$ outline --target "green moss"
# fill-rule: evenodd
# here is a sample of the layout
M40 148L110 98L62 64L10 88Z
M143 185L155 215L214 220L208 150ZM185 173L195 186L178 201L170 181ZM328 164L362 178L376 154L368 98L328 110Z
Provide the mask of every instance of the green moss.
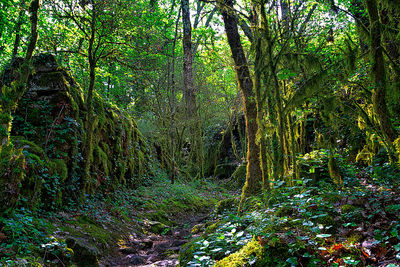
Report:
M238 204L238 200L235 198L227 198L216 203L214 213L217 214L221 214L225 212L226 211L233 211L237 209Z
M90 218L86 216L80 216L75 220L68 220L66 225L62 227L64 231L69 232L71 236L82 237L88 237L95 242L92 244L99 248L104 249L109 248L109 244L113 241L117 241L119 237L119 233L114 232L110 232L110 230L104 228L101 224Z
M0 203L3 203L0 206L0 211L3 211L9 208L14 207L17 203L19 198L20 186L25 174L24 170L25 168L25 158L22 153L22 149L15 149L12 144L0 146Z
M218 228L221 223L219 222L221 221L218 221L206 227L205 232L206 236L208 234L211 234L215 232Z
M35 143L31 141L26 140L24 137L14 136L16 137L12 137L11 139L15 146L19 148L23 148L24 151L28 151L30 153L35 154L41 158L42 159L46 158L46 155L43 149Z
M262 246L253 237L253 240L245 245L244 247L237 252L232 254L216 263L215 267L235 267L250 266L249 261L254 259L255 258L262 258L263 250Z
M328 164L328 168L330 176L334 183L338 185L342 185L343 184L343 180L340 174L339 166L338 165L335 158L331 156L329 159Z
M107 176L109 176L110 172L110 170L109 170L111 163L110 165L109 160L107 154L102 150L100 146L96 146L95 151L95 156L98 162L97 165L98 163L101 167L101 171Z
M51 172L57 174L60 178L60 182L64 182L68 176L68 171L66 163L63 160L59 159L53 159L51 163Z
M334 219L331 215L327 215L325 216L319 217L316 219L316 223L321 224L326 228L326 227L330 227L327 231L332 234L336 233L337 232L337 228L340 224L340 220L338 221Z
M343 196L339 194L335 194L334 192L329 192L328 194L324 194L323 197L325 200L331 203L336 203L342 200L343 198Z
M204 227L204 224L198 224L194 226L193 226L191 230L192 235L193 234L197 234L201 232Z
M230 180L228 183L228 185L232 188L239 188L243 187L244 184L246 179L246 166L247 165L243 164L239 166L238 166L232 175L231 174Z
M359 233L354 233L350 235L347 239L350 243L357 243L361 241L362 239L362 235Z
M396 139L393 143L395 147L397 156L398 160L399 158L398 164L400 164L400 137Z

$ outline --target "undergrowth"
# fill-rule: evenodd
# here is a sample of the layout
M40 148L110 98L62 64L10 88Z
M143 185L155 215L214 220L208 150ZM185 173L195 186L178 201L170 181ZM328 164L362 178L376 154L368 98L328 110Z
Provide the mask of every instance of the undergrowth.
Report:
M87 240L104 254L110 253L120 238L128 232L143 231L144 222L149 220L162 222L165 227L174 227L180 222L176 220L179 214L207 212L221 196L219 186L208 180L198 181L177 181L172 185L166 174L159 171L155 177L151 177L148 185L140 187L134 190L122 187L113 192L100 192L92 197L88 197L83 204L72 203L56 211L48 211L38 210L34 212L23 208L16 209L3 214L0 218L0 266L52 266L56 265L69 266L73 264L74 258L74 253L66 244L66 239L72 237Z
M400 266L400 215L399 180L398 171L395 167L386 165L364 168L359 168L353 165L343 167L344 184L340 187L325 180L305 179L294 181L294 186L290 186L281 181L275 182L273 188L259 196L249 198L244 205L245 213L238 217L235 206L216 214L213 229L185 246L180 255L181 266L345 266L373 266L385 264L385 266ZM262 253L258 250L262 246Z

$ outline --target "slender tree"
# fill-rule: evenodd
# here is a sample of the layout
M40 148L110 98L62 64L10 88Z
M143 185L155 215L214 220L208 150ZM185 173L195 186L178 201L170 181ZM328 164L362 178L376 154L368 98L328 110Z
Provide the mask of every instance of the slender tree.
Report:
M253 90L253 83L241 40L238 30L237 20L234 13L232 0L225 0L225 2L219 6L223 17L225 30L232 55L235 64L235 68L239 86L241 92L246 122L247 146L247 160L246 181L242 191L241 204L246 197L259 193L264 183L260 161L260 149L256 140L258 131L257 114L258 114L255 94Z

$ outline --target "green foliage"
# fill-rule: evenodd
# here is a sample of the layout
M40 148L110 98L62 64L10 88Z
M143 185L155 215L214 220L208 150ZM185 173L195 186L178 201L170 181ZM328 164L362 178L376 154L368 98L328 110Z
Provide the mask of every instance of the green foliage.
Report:
M247 234L243 231L249 223L250 218L243 219L237 216L231 215L223 219L225 221L217 224L213 229L209 228L203 236L185 245L180 252L180 264L183 266L209 266L214 264L226 256L236 251L251 240L251 235Z
M7 238L6 242L0 243L0 264L5 264L8 266L21 266L21 264L33 264L33 266L42 266L39 264L48 264L55 260L64 264L68 264L70 262L73 252L68 248L63 240L55 238L54 236L50 236L45 232L52 228L49 222L36 216L28 210L22 208L20 209L16 209L10 213L4 214L4 216L0 217L0 228ZM33 255L41 255L41 257L37 259Z

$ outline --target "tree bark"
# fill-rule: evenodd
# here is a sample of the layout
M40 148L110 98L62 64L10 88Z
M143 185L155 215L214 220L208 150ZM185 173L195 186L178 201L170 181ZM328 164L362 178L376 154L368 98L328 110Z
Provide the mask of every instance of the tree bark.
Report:
M191 34L191 28L190 15L189 0L182 0L181 3L182 12L183 34L183 71L184 89L184 93L186 105L187 114L189 119L196 115L196 108L194 87L193 72L193 56Z
M84 173L83 188L85 193L90 193L92 189L91 176L90 170L91 164L91 160L93 152L93 118L94 113L92 105L93 99L93 93L95 85L96 74L95 70L97 62L96 61L96 52L94 48L95 37L95 30L96 17L95 10L93 10L91 21L91 32L89 40L88 49L89 73L89 84L86 101L86 105L87 109L85 126L86 136L84 152Z
M256 141L256 137L258 129L257 118L257 114L256 97L253 91L253 84L245 55L240 39L236 17L231 14L233 7L233 0L225 0L225 5L221 6L221 12L223 17L227 38L235 65L236 73L239 85L242 95L246 124L246 131L248 143L247 150L247 163L246 182L242 190L241 204L246 197L259 193L261 190L261 186L264 182L262 178L262 172L260 162L260 148Z
M366 6L368 11L370 23L370 47L371 67L371 71L375 88L373 89L372 99L374 111L380 124L380 127L384 136L389 145L396 139L396 134L391 122L388 110L386 104L386 74L381 35L381 30L377 2L374 0L365 0Z

